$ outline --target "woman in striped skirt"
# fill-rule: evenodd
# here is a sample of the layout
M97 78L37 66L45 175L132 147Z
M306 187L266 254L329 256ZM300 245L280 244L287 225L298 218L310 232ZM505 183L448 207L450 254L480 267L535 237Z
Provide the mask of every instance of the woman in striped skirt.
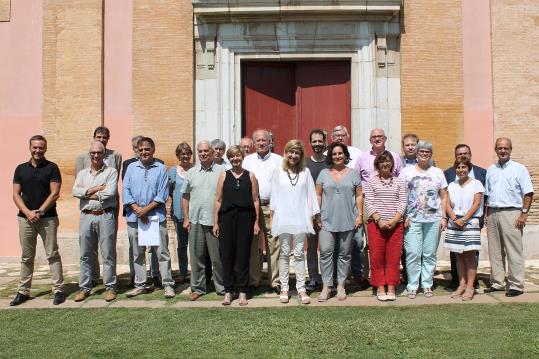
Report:
M474 285L477 270L476 253L481 247L481 236L479 223L479 219L483 214L483 198L484 188L480 181L470 178L469 174L472 168L471 162L466 159L457 159L454 164L458 180L449 184L448 189L447 213L450 219L447 228L444 247L456 253L457 258L457 268L459 276L459 286L452 296L454 298L462 298L462 300L471 300L475 294Z

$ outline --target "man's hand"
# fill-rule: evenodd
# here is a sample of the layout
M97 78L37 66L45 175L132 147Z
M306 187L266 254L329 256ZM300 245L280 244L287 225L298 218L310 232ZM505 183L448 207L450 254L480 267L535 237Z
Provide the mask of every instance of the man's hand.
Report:
M27 213L25 214L27 218L27 220L31 223L37 223L41 217L41 214L39 210L31 210Z
M89 197L93 195L98 192L105 190L106 186L103 184L104 185L96 186L92 187L87 190L86 195Z
M217 238L219 238L219 226L218 224L214 224L213 227L212 231L213 235Z
M190 230L190 223L188 218L184 218L183 223L183 227L188 233Z
M141 207L135 204L134 203L131 207L133 211L134 214L139 218L140 218L146 215L146 212L143 207Z
M146 216L142 216L138 217L141 221L143 224L147 224L149 221L148 217Z
M520 230L523 229L526 224L527 218L528 218L528 214L526 213L521 213L519 217L517 219L515 223L515 228Z

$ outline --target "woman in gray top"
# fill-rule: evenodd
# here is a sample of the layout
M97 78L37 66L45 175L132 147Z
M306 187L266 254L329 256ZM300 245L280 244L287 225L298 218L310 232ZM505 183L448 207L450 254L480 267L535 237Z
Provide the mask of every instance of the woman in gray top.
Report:
M359 174L346 166L350 158L349 152L346 145L335 142L328 147L328 155L326 160L330 168L322 170L316 181L316 191L321 213L317 220L321 229L319 235L320 257L320 263L323 285L323 289L319 296L318 301L323 302L329 298L333 284L334 273L334 253L338 247L337 264L337 297L340 301L346 299L344 284L350 268L351 258L352 242L355 230L362 225L362 217L363 199Z

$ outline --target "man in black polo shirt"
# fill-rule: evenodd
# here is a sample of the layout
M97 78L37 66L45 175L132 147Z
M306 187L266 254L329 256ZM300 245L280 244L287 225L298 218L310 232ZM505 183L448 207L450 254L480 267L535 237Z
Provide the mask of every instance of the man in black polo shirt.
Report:
M57 165L45 159L45 153L47 149L47 140L42 136L36 135L30 138L30 148L31 157L30 161L20 164L15 171L13 181L13 197L15 204L19 209L18 217L19 225L19 234L22 251L20 281L18 293L15 298L9 305L13 306L18 305L29 299L38 233L42 239L52 275L54 296L53 304L58 305L65 301L63 290L64 281L62 270L62 264L57 241L58 219L56 209L56 202L59 197L61 182L61 175Z

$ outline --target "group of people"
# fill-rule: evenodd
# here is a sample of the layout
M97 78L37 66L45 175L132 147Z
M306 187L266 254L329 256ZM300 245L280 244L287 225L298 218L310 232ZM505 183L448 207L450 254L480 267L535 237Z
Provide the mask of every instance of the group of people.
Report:
M282 156L272 152L268 130L259 129L228 149L222 140L202 141L196 145L198 161L194 164L192 148L185 141L176 147L177 165L167 169L161 160L154 157L155 143L151 138L139 136L132 138L134 157L123 162L120 153L107 148L110 132L105 126L96 128L90 150L77 157L72 195L80 200L80 279L75 301L84 301L100 280L98 247L101 251L106 302L117 298L116 241L120 208L127 224L132 289L125 296L133 297L163 286L165 298L175 297L175 284L187 281L190 260L190 301L207 293L208 280L212 279L217 293L224 296L222 305L229 305L237 296L239 305L246 305L248 289L261 285L263 252L266 256L269 283L283 304L290 300L290 257L295 261L295 284L299 301L305 305L311 302L310 293L321 286L318 302L324 302L334 295L341 301L347 298L345 283L350 273L359 287L374 286L379 301L396 300L396 287L401 281L401 262L406 283L406 295L413 300L421 289L424 297L433 297L433 276L437 261L436 254L441 234L445 230L444 246L451 251L453 298L468 300L473 299L482 228L486 223L492 283L485 291L504 291L510 297L522 294L524 289L524 261L522 237L533 195L531 180L525 167L511 159L512 144L509 138L497 138L494 149L499 159L486 170L472 164L471 148L465 144L456 145L454 165L444 172L433 164L433 145L411 133L403 136L403 157L385 148L387 137L382 129L373 129L370 134L371 149L365 152L348 145L350 136L345 126L339 125L332 130L330 145L325 131L313 128L308 139L313 155L307 158L302 140L294 139L287 142ZM61 184L61 175L57 165L45 159L47 140L37 134L29 139L31 159L16 168L13 183L13 199L19 210L19 224L22 253L20 287L11 305L20 304L29 299L38 233L42 238L53 277L54 305L64 302L62 267L56 236L58 225L56 206ZM175 226L178 245L179 278L173 279L168 235L166 203L171 196L170 216ZM141 227L153 223L158 227L158 245L139 245ZM150 253L150 273L153 286L148 285L146 258L148 248ZM370 277L365 267L366 242L368 246ZM118 195L118 178L121 169L122 204ZM307 285L305 266L311 279Z

